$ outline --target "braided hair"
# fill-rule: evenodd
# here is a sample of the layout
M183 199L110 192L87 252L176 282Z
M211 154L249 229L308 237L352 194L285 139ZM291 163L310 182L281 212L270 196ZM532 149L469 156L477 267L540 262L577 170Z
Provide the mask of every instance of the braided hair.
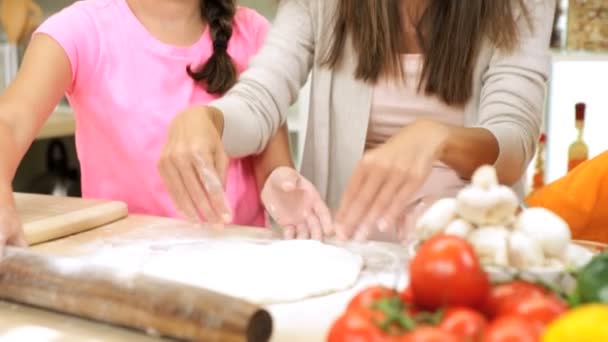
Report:
M208 92L212 94L222 94L226 92L236 83L237 77L237 72L233 61L227 51L229 41L231 37L233 28L233 21L236 11L236 0L200 0L200 6L201 14L209 26L211 38L213 43L213 53L206 63L194 70L188 65L186 70L189 76L194 80L203 84Z

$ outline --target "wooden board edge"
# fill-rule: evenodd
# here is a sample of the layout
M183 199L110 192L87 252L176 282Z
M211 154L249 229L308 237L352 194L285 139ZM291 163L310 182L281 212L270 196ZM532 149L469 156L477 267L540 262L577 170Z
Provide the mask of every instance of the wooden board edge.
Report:
M90 230L109 223L115 222L128 216L128 207L124 202L113 201L96 206L98 214L91 214L90 208L82 209L77 211L55 216L47 220L41 221L36 221L24 224L23 228L25 233L28 244L33 245L49 241ZM65 229L66 223L74 222L73 228Z

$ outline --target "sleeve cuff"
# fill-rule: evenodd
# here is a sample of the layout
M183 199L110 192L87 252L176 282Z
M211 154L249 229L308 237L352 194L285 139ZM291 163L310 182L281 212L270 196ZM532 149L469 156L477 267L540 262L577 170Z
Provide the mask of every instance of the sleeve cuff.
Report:
M522 146L521 132L517 129L506 125L489 125L481 127L490 131L495 137L498 143L499 153L494 165L497 170L504 170L511 174L516 172L517 174L521 175L517 181L521 180L527 168L530 154L534 151L526 151L524 146Z
M210 103L209 106L217 109L222 113L224 124L222 138L226 153L231 157L238 158L260 153L263 150L262 137L258 129L255 129L257 122L254 116L247 116L242 113L249 113L248 109L241 106L238 101L232 101L226 96ZM247 131L247 135L242 133Z

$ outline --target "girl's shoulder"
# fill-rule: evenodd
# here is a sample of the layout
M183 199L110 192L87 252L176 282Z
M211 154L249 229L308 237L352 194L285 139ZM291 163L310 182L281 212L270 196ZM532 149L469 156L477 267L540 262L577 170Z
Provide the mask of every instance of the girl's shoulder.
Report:
M254 46L256 50L264 41L270 27L269 20L261 14L255 10L244 6L238 6L234 19L233 35L231 39L237 39L251 42Z
M42 25L60 26L72 29L76 29L91 34L99 29L99 26L103 26L103 23L115 23L117 19L117 15L120 11L120 2L125 0L84 0L80 1L76 1L49 16Z
M244 6L239 5L236 12L235 17L235 21L239 24L254 26L267 26L269 23L268 19L254 9Z
M71 15L98 15L109 9L116 7L117 3L122 0L83 0L79 1L76 1L68 5L54 15L68 13Z

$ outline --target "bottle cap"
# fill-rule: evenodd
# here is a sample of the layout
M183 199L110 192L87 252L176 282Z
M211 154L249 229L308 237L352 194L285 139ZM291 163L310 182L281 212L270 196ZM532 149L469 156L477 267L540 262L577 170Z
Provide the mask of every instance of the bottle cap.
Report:
M576 119L578 121L584 121L585 119L585 111L586 107L585 103L578 103L575 105Z
M541 143L546 143L546 134L544 133L543 132L540 136L539 141Z

